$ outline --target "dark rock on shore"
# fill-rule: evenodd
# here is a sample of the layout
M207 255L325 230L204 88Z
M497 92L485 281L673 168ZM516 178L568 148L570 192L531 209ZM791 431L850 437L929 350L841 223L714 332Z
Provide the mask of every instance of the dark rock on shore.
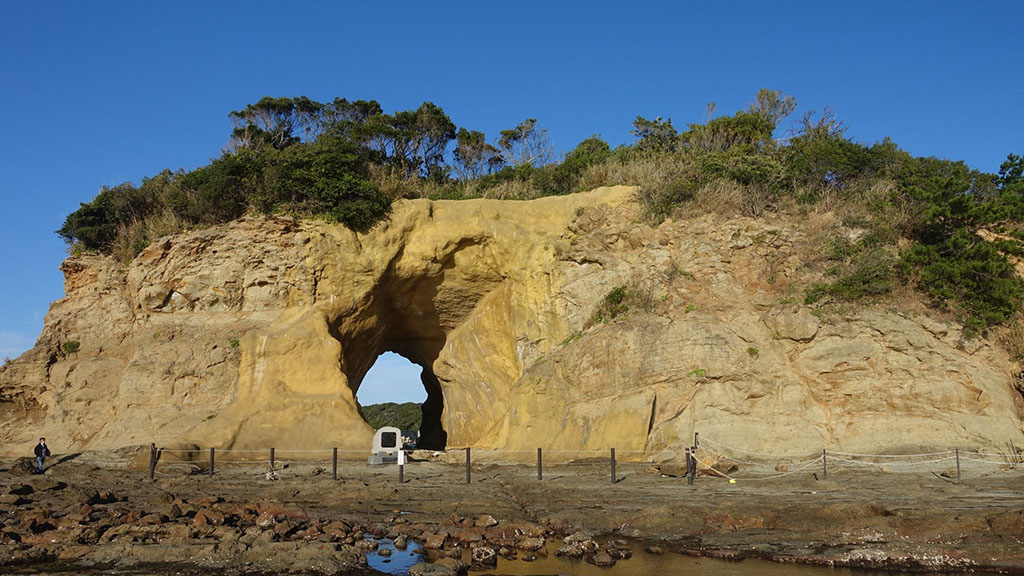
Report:
M587 562L599 567L610 567L616 565L616 560L606 552L600 552L587 558Z
M472 562L470 568L472 570L486 570L496 568L498 559L496 551L492 548L485 546L478 546L472 550L471 556Z
M457 576L457 573L453 569L439 564L422 562L414 565L409 569L409 576Z

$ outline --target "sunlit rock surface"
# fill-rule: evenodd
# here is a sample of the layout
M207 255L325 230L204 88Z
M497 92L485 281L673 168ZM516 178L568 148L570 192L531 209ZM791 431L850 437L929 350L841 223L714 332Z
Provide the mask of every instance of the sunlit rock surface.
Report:
M625 458L674 457L698 433L743 450L800 455L826 447L858 451L1023 444L1021 394L1014 388L1014 367L1006 353L984 340L964 340L959 326L933 319L924 308L858 304L824 312L803 306L803 288L822 277L819 254L822 233L844 233L831 216L728 218L710 216L651 224L644 222L630 187L528 201L402 201L388 220L364 235L325 222L254 218L162 239L125 266L103 256L85 255L65 260L65 297L52 305L37 345L0 373L0 432L5 453L22 453L41 435L63 451L149 444L251 449L325 448L368 449L372 432L359 415L354 392L379 354L394 351L421 365L441 444L512 450L553 449L567 453L616 447ZM623 286L628 309L612 317L599 313L606 295Z

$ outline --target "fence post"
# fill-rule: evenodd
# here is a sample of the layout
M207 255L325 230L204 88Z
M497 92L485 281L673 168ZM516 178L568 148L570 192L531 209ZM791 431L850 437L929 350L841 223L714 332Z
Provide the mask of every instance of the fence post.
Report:
M276 469L275 466L275 448L271 446L270 451L270 466L272 470Z
M822 449L823 469L823 479L827 480L828 476L827 459L827 449Z
M404 450L398 450L398 460L397 462L398 466L398 470L399 484L404 484L404 474L405 454Z
M471 483L471 448L467 446L465 450L466 458L465 462L466 470L466 482L467 484Z
M542 448L537 448L537 480L540 481L542 480Z
M694 432L694 441L693 448L695 449L699 448L700 445L699 440L699 432Z
M157 449L155 443L151 443L150 455L149 470L149 479L153 480L155 476L155 469L157 461Z
M209 453L209 474L212 478L214 474L215 454L215 448L211 447Z
M614 484L616 483L616 467L615 448L610 448L610 455L611 483Z
M960 486L961 480L961 467L960 462L959 449L955 449L956 467L957 479L956 484Z
M691 448L686 449L686 473L688 485L692 486L694 484L696 465L692 447Z
M338 479L338 451L337 447L333 448L332 463L332 476L335 481Z

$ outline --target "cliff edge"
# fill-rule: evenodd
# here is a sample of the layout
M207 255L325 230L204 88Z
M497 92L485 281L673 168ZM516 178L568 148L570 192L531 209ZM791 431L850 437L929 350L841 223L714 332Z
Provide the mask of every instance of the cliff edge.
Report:
M921 307L859 306L825 311L804 306L799 288L822 276L817 261L823 233L852 235L830 216L727 218L712 215L651 225L643 222L631 187L612 187L586 193L524 201L399 201L389 219L363 235L321 221L246 218L214 228L162 238L125 266L106 256L84 255L64 261L65 297L52 305L37 345L0 372L0 431L6 453L21 453L40 435L63 450L103 449L148 444L249 449L368 448L372 431L359 415L354 393L381 352L394 351L423 366L432 428L429 444L514 450L542 447L573 452L613 447L634 457L670 458L691 443L694 431L747 452L806 454L828 447L860 452L1024 444L1024 402L1014 380L1014 365L1005 352L982 339L964 340L960 325L936 319Z

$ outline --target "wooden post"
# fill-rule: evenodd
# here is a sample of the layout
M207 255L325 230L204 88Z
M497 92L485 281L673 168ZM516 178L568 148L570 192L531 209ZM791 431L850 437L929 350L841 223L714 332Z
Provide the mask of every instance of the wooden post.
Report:
M827 459L827 449L822 449L823 469L823 479L827 480L828 476Z
M150 452L149 473L149 479L153 480L155 476L155 469L157 462L157 449L155 443L152 443Z
M542 480L542 448L537 448L537 480L540 481Z
M959 449L955 449L956 466L957 478L956 484L959 485L961 482L961 467L960 462Z
M699 443L699 432L694 432L694 441L693 448L695 449L699 448L700 444Z
M610 459L611 479L611 483L614 484L616 483L616 467L615 448L610 448Z
M398 460L397 462L398 466L398 470L399 484L404 484L404 473L405 455L404 450L399 450L398 455Z
M465 450L466 456L465 464L466 468L466 482L467 484L471 483L471 448L467 447Z
M333 448L332 465L332 476L335 481L338 479L338 451L337 447Z
M692 486L694 483L696 467L695 458L692 447L686 450L686 473L688 485Z
M211 447L209 453L209 474L211 477L214 475L215 453L215 448Z
M271 446L270 451L270 466L272 470L276 470L275 465L275 448Z

